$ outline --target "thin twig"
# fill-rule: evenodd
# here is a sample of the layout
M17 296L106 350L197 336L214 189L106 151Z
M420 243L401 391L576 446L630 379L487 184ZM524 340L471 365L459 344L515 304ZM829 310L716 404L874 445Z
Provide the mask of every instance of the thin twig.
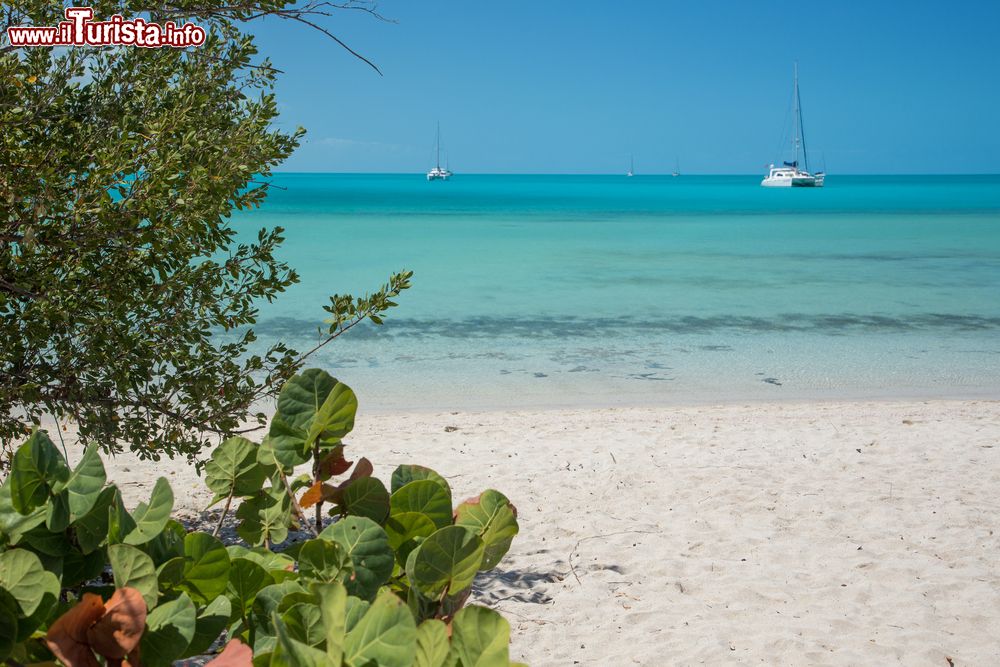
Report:
M615 536L627 534L658 534L658 531L642 530L629 530L625 531L620 531L606 534L590 536L582 538L578 541L569 555L568 560L571 572L579 584L582 584L573 563L573 557L581 544L585 541L596 539L603 539Z

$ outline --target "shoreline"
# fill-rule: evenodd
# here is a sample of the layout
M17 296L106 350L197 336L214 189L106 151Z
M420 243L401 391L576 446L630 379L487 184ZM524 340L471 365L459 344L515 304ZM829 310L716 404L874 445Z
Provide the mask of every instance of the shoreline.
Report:
M504 492L518 508L521 530L504 562L477 580L476 600L500 610L512 624L512 657L533 665L706 663L853 664L894 661L912 665L991 664L1000 661L1000 535L995 522L1000 485L1000 401L898 401L778 402L736 405L518 411L361 412L347 444L348 459L368 457L383 480L402 462L433 467L450 481L456 502L492 487ZM175 488L177 513L193 521L211 521L202 510L211 496L191 466L138 461L125 454L107 462L109 475L121 485L128 507L146 498L156 476L164 472Z

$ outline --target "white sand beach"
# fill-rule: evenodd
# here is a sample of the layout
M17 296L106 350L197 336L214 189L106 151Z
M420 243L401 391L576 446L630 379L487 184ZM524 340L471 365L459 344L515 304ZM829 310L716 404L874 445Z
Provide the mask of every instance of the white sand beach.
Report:
M348 457L368 456L384 480L398 463L413 462L435 467L450 480L457 501L490 486L505 492L518 507L521 532L504 562L479 582L478 601L501 610L512 623L512 657L536 666L635 664L908 665L1000 665L1000 402L980 401L772 403L696 407L519 412L359 414ZM183 513L194 518L209 496L191 470L177 464L138 462L123 455L109 465L112 478L125 489L129 506L144 498L158 473L171 478Z

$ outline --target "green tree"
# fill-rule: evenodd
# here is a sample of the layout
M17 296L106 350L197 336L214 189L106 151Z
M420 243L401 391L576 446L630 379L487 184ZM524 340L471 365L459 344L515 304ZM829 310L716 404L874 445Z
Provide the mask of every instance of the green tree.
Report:
M315 21L343 9L374 10L364 2L314 3L297 6L283 0L225 3L214 0L177 0L151 3L128 0L93 1L95 20L148 13L149 21L193 21L207 30L205 45L192 48L12 48L5 29L19 25L55 25L64 18L62 1L14 0L0 10L0 284L0 440L8 446L45 414L76 421L82 438L113 452L127 446L143 457L198 455L212 435L231 435L248 419L264 420L253 408L299 368L306 356L279 344L257 350L252 328L261 303L272 300L298 280L295 271L277 256L283 229L261 229L254 242L238 242L229 219L234 210L260 206L266 195L272 170L294 151L304 131L284 132L274 127L277 109L272 90L278 71L258 55L247 22L266 16L302 22L333 36ZM327 333L320 346L366 318L378 323L395 296L408 287L410 273L395 274L380 290L366 297L331 296Z

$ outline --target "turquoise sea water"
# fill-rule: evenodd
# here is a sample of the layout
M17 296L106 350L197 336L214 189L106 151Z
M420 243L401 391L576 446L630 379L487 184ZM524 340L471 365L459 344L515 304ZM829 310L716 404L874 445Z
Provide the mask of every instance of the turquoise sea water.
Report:
M326 348L313 360L356 388L368 408L454 409L581 405L608 405L838 397L1000 397L1000 176L830 177L823 190L759 188L760 176L719 177L527 176L457 175L452 181L427 183L421 175L282 174L263 209L237 216L233 224L249 237L261 226L282 225L288 232L282 255L301 273L302 283L262 311L258 333L263 342L279 338L301 349L313 342L329 293L372 289L401 267L414 270L413 285L381 328L357 329Z

